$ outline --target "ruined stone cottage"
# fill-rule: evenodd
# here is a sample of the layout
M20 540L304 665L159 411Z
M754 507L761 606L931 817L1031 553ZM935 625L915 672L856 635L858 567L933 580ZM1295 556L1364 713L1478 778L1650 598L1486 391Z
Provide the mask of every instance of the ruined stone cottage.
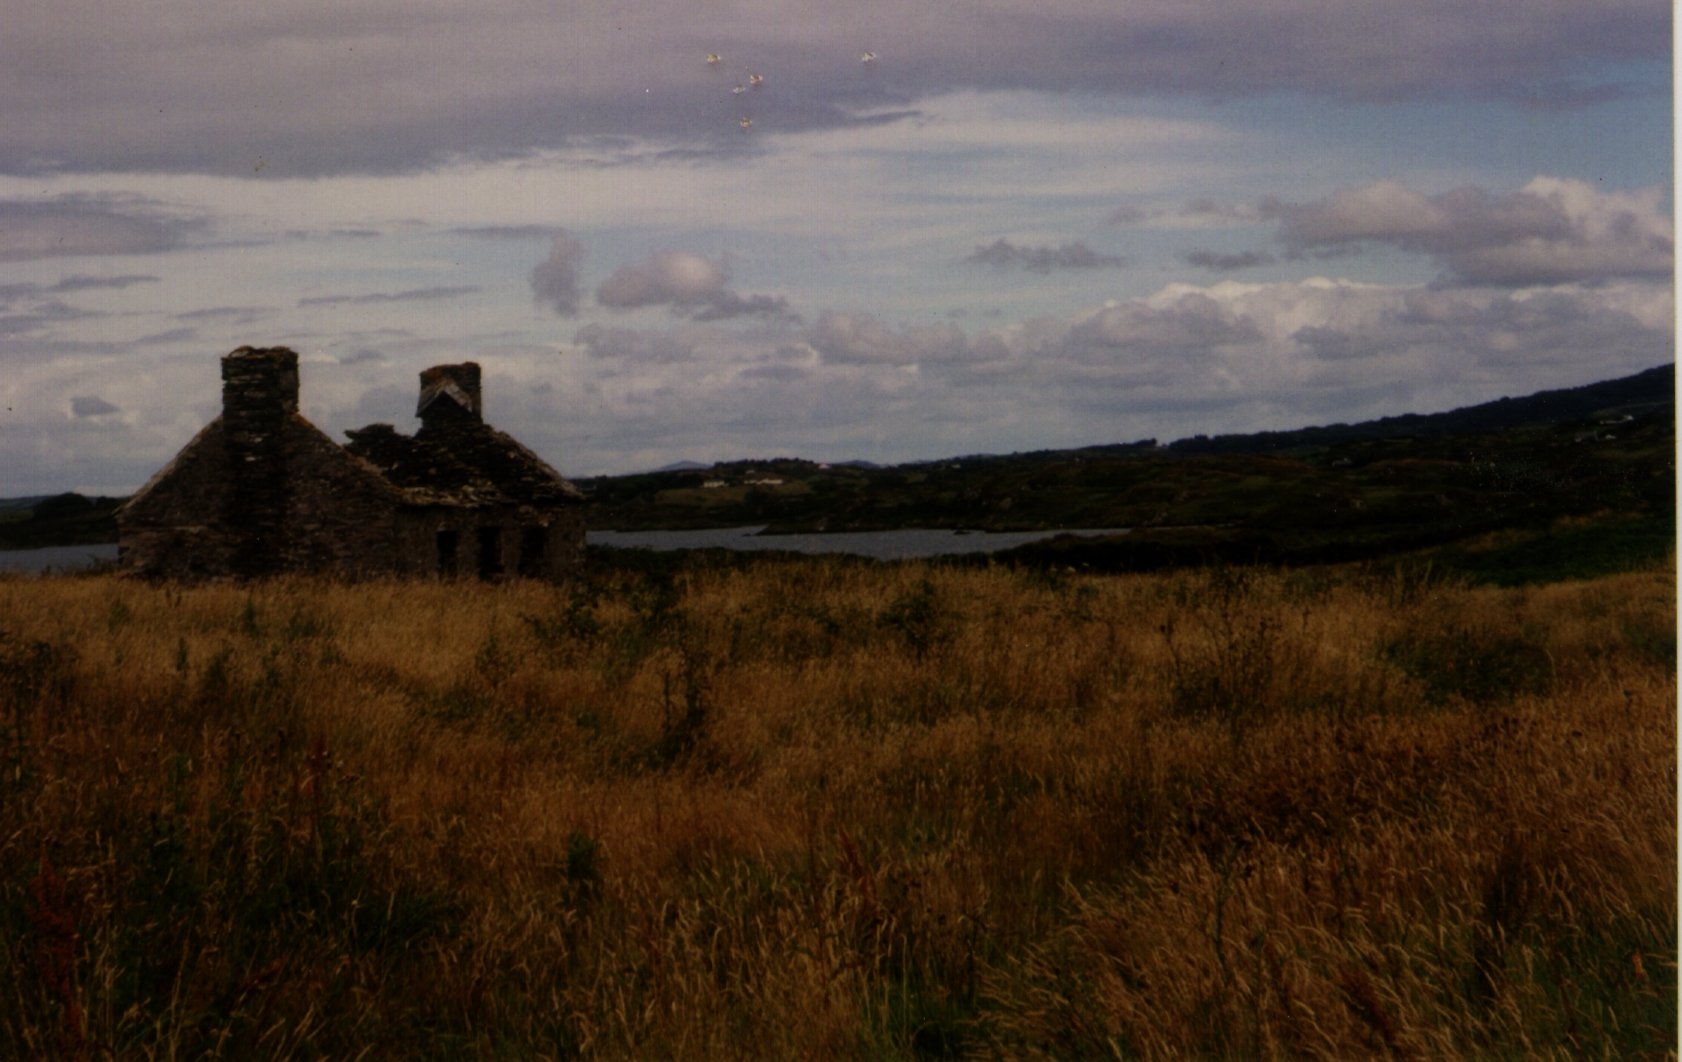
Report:
M223 411L118 511L119 563L124 570L152 577L189 579L256 578L290 572L326 573L352 578L407 576L557 579L582 570L585 538L582 494L534 453L484 422L478 364L440 365L422 372L418 412L423 425L411 438L382 423L347 432L351 442L343 448L298 414L298 357L291 349L242 347L222 359Z

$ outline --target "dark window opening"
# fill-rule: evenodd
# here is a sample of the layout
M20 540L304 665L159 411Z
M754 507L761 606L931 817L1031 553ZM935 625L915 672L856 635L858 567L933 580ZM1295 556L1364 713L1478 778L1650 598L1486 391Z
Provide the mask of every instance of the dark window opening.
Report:
M442 575L453 575L457 572L459 537L459 532L452 529L440 529L436 535L436 544L438 559L438 572Z
M477 529L478 550L478 567L479 577L483 579L492 579L503 574L500 537L501 527L481 527Z
M528 525L521 528L519 571L522 576L534 576L541 575L544 569L544 555L547 537L547 528L540 525Z

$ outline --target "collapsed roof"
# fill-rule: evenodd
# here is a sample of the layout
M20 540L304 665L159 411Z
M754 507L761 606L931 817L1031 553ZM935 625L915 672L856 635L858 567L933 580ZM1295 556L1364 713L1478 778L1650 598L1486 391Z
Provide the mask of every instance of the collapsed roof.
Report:
M348 451L372 466L413 504L470 506L485 505L545 506L584 500L581 492L533 452L481 420L480 366L472 362L437 366L423 372L417 412L424 424L414 437L402 435L390 424L375 424L348 432Z

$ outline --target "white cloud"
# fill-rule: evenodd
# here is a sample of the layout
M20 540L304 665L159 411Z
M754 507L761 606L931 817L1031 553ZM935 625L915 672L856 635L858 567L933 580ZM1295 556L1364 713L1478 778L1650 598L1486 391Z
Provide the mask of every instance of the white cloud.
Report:
M1517 286L1619 277L1665 277L1674 271L1674 223L1662 213L1662 188L1603 192L1587 182L1541 176L1514 193L1497 194L1472 186L1428 197L1393 181L1381 181L1300 206L1268 203L1268 210L1280 218L1280 235L1289 248L1301 252L1372 241L1430 255L1462 282Z
M963 260L968 263L983 264L1004 268L1019 265L1031 272L1048 273L1057 270L1120 267L1128 264L1127 259L1120 256L1099 254L1081 241L1068 242L1055 247L1045 246L1022 246L1001 238L988 245L979 245L973 253Z
M586 252L583 244L565 230L554 234L548 258L532 270L529 280L534 296L562 316L577 316L582 296L580 288L580 265Z
M676 251L656 252L643 266L623 266L602 283L595 294L599 304L615 308L629 308L667 304L681 306L700 304L724 289L728 279L728 271L723 263Z
M804 337L828 364L878 364L904 366L956 361L968 356L969 348L963 329L951 324L891 327L870 314L859 312L827 312Z
M727 260L715 261L679 251L660 251L651 255L644 265L621 267L599 286L595 298L600 305L614 309L632 309L651 306L666 306L697 321L713 321L746 316L788 316L789 310L787 299L765 295L743 296L728 287L730 272Z

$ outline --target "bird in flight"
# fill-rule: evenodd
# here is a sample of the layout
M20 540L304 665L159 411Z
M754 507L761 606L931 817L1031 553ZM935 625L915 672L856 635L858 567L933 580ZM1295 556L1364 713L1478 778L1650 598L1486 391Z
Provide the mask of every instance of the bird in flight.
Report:
M721 57L715 53L708 53L707 60L708 64L715 66L721 62Z
M763 77L758 74L749 74L749 85L752 87L757 87L763 83Z
M747 90L744 85L738 84L731 90L733 94L740 94Z
M744 116L740 121L741 128L745 131L751 129L752 119Z
M876 59L876 53L869 51L862 53L861 62L865 64L873 64Z

